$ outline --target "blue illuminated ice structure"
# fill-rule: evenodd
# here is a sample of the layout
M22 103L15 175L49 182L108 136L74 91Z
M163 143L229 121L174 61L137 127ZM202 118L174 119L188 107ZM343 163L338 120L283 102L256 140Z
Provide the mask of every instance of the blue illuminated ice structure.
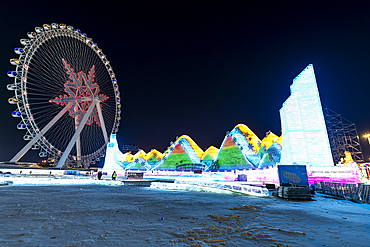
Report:
M105 160L104 162L103 171L115 171L124 170L122 166L122 162L120 161L121 155L122 157L122 152L119 150L117 141L116 136L116 134L111 134L109 143L108 143Z
M281 159L280 163L283 165L295 164L304 165L308 164L312 166L334 166L325 123L314 72L313 65L310 64L295 78L290 88L291 94L289 98L284 102L280 112L283 143Z

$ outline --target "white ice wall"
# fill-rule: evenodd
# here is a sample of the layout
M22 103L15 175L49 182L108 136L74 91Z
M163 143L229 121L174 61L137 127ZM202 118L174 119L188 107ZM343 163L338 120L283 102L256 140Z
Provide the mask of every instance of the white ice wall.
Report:
M289 98L284 102L280 112L283 139L283 143L281 160L281 164L292 164L294 163L315 166L334 166L325 123L325 122L314 72L313 65L310 64L295 78L290 88L291 94Z

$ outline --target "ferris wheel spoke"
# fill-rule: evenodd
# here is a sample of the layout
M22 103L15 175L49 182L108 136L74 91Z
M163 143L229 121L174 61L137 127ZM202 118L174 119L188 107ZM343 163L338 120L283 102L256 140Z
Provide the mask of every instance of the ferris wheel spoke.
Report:
M29 143L24 146L24 148L19 151L10 161L11 162L17 162L32 146L34 144L56 123L60 118L63 115L71 108L72 104L71 103L67 105L47 124L39 133L36 134L36 135Z

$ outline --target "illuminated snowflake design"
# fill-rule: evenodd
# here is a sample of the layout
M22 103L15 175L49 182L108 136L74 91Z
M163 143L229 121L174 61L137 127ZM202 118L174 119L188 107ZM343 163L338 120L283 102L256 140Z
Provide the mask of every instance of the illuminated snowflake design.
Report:
M50 102L55 103L62 106L66 106L66 105L71 102L73 106L69 108L69 115L76 120L76 128L86 113L93 100L94 99L98 99L101 103L107 100L109 97L103 94L100 94L100 89L98 84L94 83L95 73L95 66L93 65L88 74L88 76L82 71L75 73L73 68L63 59L62 60L66 69L66 72L69 76L69 80L64 84L66 95L60 95L54 99L50 100ZM100 126L100 123L98 113L96 106L95 106L86 123L87 125L91 125L94 121L95 123Z

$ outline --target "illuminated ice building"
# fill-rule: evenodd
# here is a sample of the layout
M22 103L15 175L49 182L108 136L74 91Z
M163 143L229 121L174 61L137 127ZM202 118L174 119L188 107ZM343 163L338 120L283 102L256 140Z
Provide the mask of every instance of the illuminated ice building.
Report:
M284 103L280 111L282 127L282 136L278 136L270 131L261 139L244 124L238 124L231 131L227 133L219 149L212 146L204 151L187 135L180 136L169 148L162 153L154 149L147 153L141 150L134 154L129 152L124 154L120 152L115 135L111 137L108 147L105 161L104 170L137 170L148 171L152 170L167 171L192 171L196 170L215 171L251 170L275 167L278 164L308 164L312 166L333 166L333 163L317 86L312 65L309 65L295 78L291 87L291 95Z
M320 100L319 93L312 64L310 64L295 78L290 88L291 94L288 99L284 102L280 112L282 131L283 146L280 164L292 164L316 166L334 166L330 147L322 108Z

